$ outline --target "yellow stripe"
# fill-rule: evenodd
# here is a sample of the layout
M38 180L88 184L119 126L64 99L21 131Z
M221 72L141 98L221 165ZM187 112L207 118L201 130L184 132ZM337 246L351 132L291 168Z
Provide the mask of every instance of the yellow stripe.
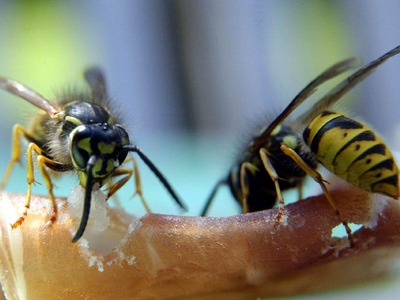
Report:
M93 176L95 179L102 178L109 176L114 170L115 168L113 159L108 159L106 162L106 167L104 171L103 168L103 159L98 159L95 164L93 168Z
M320 114L313 119L307 127L310 131L310 134L308 138L305 142L310 146L315 136L318 132L325 124L339 116L341 116L344 114L332 113L334 114L330 114L323 116Z
M98 148L101 154L111 154L115 151L116 143L115 141L110 143L99 142L98 144Z
M360 177L360 186L369 185L371 185L382 180L383 179L392 176L396 174L397 168L395 170L391 169L384 168L381 168L373 170L367 172L361 176ZM379 178L377 176L380 174Z
M90 138L89 137L84 139L79 140L77 144L78 148L85 150L88 154L91 154L92 152L90 141Z
M66 121L70 122L75 125L77 126L82 125L82 122L78 119L74 117L70 116L66 116L65 119Z
M387 182L383 182L377 184L372 187L372 192L383 194L387 195L396 199L399 199L399 188L396 186L391 184L385 183Z
M358 157L374 146L383 143L378 138L374 141L361 141L355 142L350 145L339 154L335 158L333 163L335 172L334 173L338 174L342 174L346 172L352 172L356 171L358 174L362 174L368 169L372 166L376 164L378 160L380 162L379 156L383 156L381 154L369 155L364 158L360 161L356 161ZM369 158L371 161L368 165L366 162ZM355 147L359 147L358 151ZM374 161L376 156L377 161Z
M356 136L365 131L363 128L359 129L351 129L345 130L338 128L332 128L323 135L319 143L317 156L320 161L330 170L335 173L335 170L334 161L338 152L352 139ZM339 168L343 167L339 161L335 162ZM344 136L344 133L347 133L347 136Z
M319 161L329 170L338 176L352 184L364 190L388 195L395 198L399 198L399 187L398 185L380 181L391 176L398 176L398 169L395 161L390 151L385 145L381 138L376 135L370 128L358 122L363 128L347 129L343 129L339 127L334 127L329 129L322 134L319 134L318 149L316 155ZM309 136L305 142L311 147L313 141L320 130L331 121L345 115L338 113L332 113L324 115L320 114L312 120L307 128L309 131ZM355 141L343 149L343 147L361 133L371 131L374 135L375 141ZM383 145L385 150L384 154L376 153L372 153L359 160L356 159L370 149L379 144ZM385 160L393 160L393 168L390 170L385 168L369 171L367 171Z
M346 174L347 174L347 178L343 176L343 179L345 179L349 182L357 186L360 186L360 180L361 180L360 176L365 173L374 166L388 159L388 156L376 153L366 156L366 158L356 162L351 166ZM366 159L371 159L371 163L370 164L366 164Z

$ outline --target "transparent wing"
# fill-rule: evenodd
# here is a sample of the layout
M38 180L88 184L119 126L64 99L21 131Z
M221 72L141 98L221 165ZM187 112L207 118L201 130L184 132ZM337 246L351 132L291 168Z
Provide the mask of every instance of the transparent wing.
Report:
M299 122L299 124L307 124L313 119L320 113L325 110L336 102L344 96L347 92L372 73L374 70L388 59L396 55L400 52L400 46L398 46L377 59L369 63L348 77L335 87L332 89L323 97L309 110L300 117L295 123Z
M318 86L348 70L355 67L359 61L355 58L351 58L340 62L336 64L329 68L318 76L312 81L298 94L296 96L283 111L262 133L259 138L255 140L253 147L257 149L263 146L273 130L281 123L301 104L315 92Z
M37 107L47 112L52 118L56 118L61 110L58 106L52 103L41 95L35 91L24 85L16 81L2 77L0 77L0 88L1 88L9 92L26 100Z
M107 95L106 82L104 75L101 69L97 67L92 67L84 71L84 76L91 89L92 93L94 99L101 101L102 100L107 99Z

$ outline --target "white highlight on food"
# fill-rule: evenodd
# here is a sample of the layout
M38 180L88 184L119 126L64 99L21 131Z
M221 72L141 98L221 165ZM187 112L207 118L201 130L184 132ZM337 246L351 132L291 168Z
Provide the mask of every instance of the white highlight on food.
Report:
M23 236L20 228L12 229L10 225L7 228L7 232L9 239L10 254L14 271L12 275L15 279L14 282L16 286L16 290L20 299L27 299L27 293L25 275L23 267L24 265L24 255ZM8 194L3 192L3 205L0 213L2 218L6 221L7 224L13 224L20 216L20 212L15 210L15 206L12 205L12 200L8 198ZM4 237L0 237L2 241Z
M86 231L92 231L103 232L109 227L110 223L110 219L108 215L107 210L108 205L106 201L107 200L106 196L103 191L97 189L92 192L92 197L91 206L87 228ZM82 216L84 201L85 190L81 185L76 185L72 190L67 200L68 202L68 210L72 216L80 221Z

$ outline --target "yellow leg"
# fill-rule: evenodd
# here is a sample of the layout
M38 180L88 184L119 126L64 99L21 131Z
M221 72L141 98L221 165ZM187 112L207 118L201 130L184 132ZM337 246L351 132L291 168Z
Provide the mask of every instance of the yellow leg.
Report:
M51 165L55 162L50 159L42 155L39 155L37 159L38 167L45 182L48 192L50 201L51 201L52 206L53 210L53 214L51 220L53 223L56 219L57 215L57 208L54 195L53 192L53 184L49 173L45 167Z
M335 213L339 218L341 222L345 228L352 248L354 246L354 242L352 233L347 221L344 218L338 207L336 205L329 191L326 186L325 181L320 173L316 170L312 168L306 163L304 161L294 150L284 145L281 145L280 149L288 156L293 159L296 164L300 167L320 185L328 201L334 210Z
M21 216L11 225L13 229L21 225L25 219L30 206L31 194L31 187L34 182L35 184L34 174L34 170L33 153L36 153L38 155L37 160L37 164L43 178L46 184L53 210L53 214L51 219L52 223L56 218L57 213L57 209L53 192L53 186L51 178L47 170L46 171L46 166L57 166L58 164L50 159L44 156L42 150L35 143L31 143L28 145L27 156L27 179L28 189L25 203L23 212Z
M124 176L124 175L126 176L112 183L108 191L107 198L114 196L115 193L132 177L133 171L129 169L124 168L120 168L114 171L113 177Z
M20 136L24 136L25 138L29 138L29 134L26 131L21 125L17 124L13 127L12 136L12 152L10 161L3 176L3 178L0 184L0 190L4 189L4 188L9 180L11 174L14 167L16 163L20 163L21 150L20 141Z
M116 193L114 191L113 195L108 195L109 193L107 195L107 200L112 197L113 200L117 208L122 208L121 202L120 199ZM110 191L113 187L113 185L117 182L112 179L114 178L111 178L111 179L107 181L107 190Z
M285 209L284 206L285 203L283 198L279 183L278 181L279 177L271 163L267 155L267 151L263 148L261 148L259 152L261 158L265 169L268 173L274 183L278 201L279 203L279 209L277 219L279 223L283 220L284 212Z
M133 165L133 172L131 169L125 168L120 168L116 169L113 175L113 177L121 176L125 176L114 183L113 183L109 190L107 197L110 197L118 191L125 183L129 181L133 174L134 172L135 184L135 192L133 196L134 198L137 194L141 200L142 203L145 208L145 209L148 213L152 212L146 201L143 195L140 177L139 169L137 163L134 159L135 158L129 158L124 162L131 161L132 161Z
M121 169L117 169L114 173L110 180L107 183L107 190L109 191L107 195L107 200L112 197L117 207L122 208L122 206L119 198L117 194L116 193L129 179L132 175L130 175L128 179L122 184L118 184L117 186L113 186L120 180L114 180L114 177L118 177L119 175L123 175L130 172L121 172L124 174L119 174L120 170ZM134 159L130 156L128 156L123 163L124 164ZM132 172L129 173L132 174Z
M297 188L298 190L298 200L302 200L303 198L303 188L304 180L301 180L301 181L298 186Z
M240 177L241 193L241 197L242 213L247 213L248 211L248 207L247 198L249 194L249 189L247 181L247 172L253 172L255 168L255 166L250 163L246 162L241 165L240 172Z

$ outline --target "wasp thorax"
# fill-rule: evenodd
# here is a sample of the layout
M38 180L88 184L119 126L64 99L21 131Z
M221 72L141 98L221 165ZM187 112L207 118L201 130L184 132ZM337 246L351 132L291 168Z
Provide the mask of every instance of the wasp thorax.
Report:
M280 146L283 144L292 149L296 149L299 145L299 137L296 133L292 128L288 126L280 125L273 132L269 138L269 142L268 149L273 152L280 152Z
M93 178L98 179L104 178L110 175L117 167L121 165L127 156L127 152L123 150L123 147L129 143L129 137L125 130L118 124L98 123L94 124L86 124L77 126L70 134L71 141L70 146L71 157L74 167L79 170L85 172L86 167L90 157L96 157L96 162L92 170Z

